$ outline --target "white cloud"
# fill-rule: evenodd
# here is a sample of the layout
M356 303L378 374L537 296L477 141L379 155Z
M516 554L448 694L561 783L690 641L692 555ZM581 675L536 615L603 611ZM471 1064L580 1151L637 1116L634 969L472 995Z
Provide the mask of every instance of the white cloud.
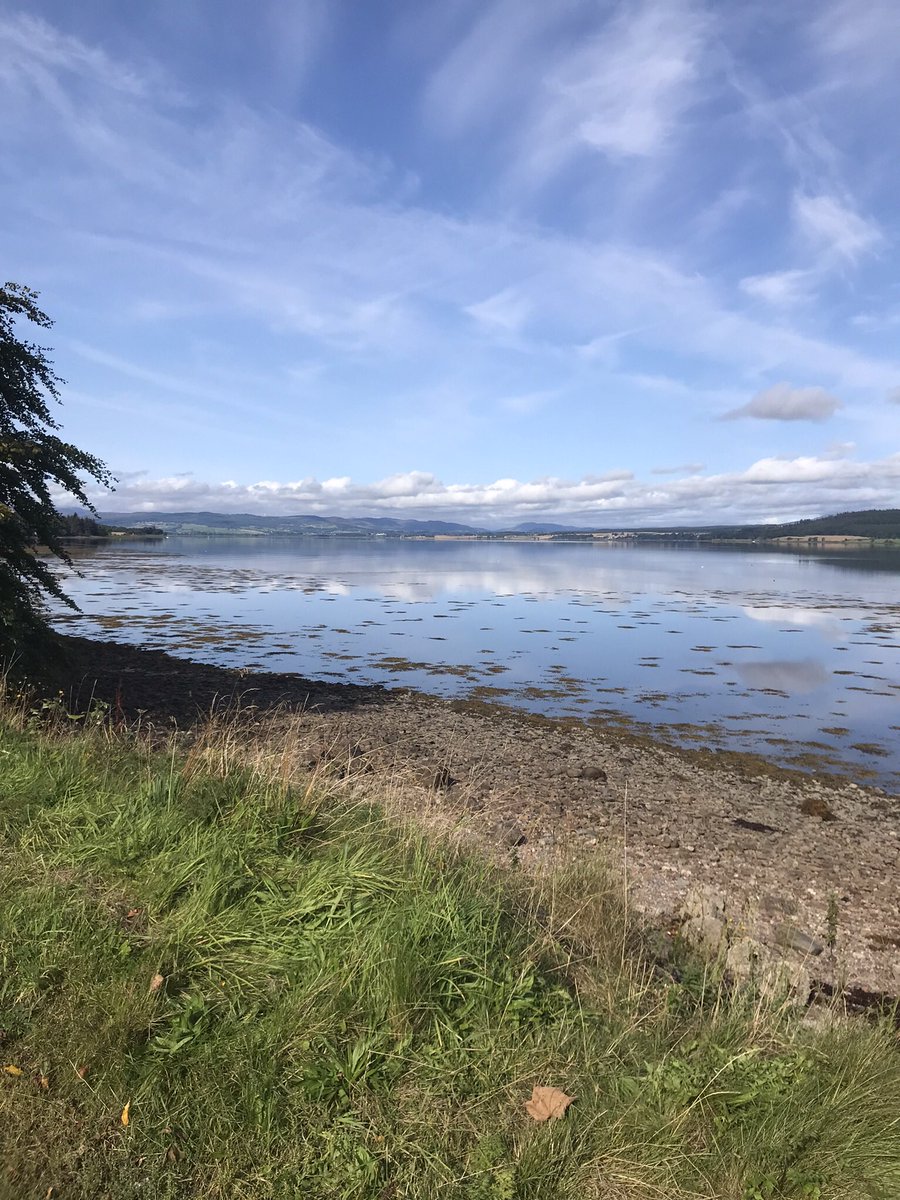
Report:
M630 0L598 27L595 10L590 4L556 5L526 0L493 0L433 74L426 93L426 111L433 128L456 137L476 127L485 132L505 125L514 129L503 138L504 150L515 147L509 173L517 188L543 185L580 153L599 152L614 160L656 156L677 132L685 112L696 99L702 78L701 64L711 33L712 22L701 5L685 0ZM574 39L560 30L572 16L591 24L591 30Z
M899 454L866 463L831 457L765 458L738 472L688 476L663 482L644 482L625 469L571 481L550 476L526 482L507 477L487 483L445 483L430 472L416 471L393 475L372 484L357 483L345 476L320 482L312 477L292 482L212 483L184 475L153 479L139 473L121 473L123 482L114 494L94 488L89 494L101 511L187 511L208 510L273 514L363 515L457 520L483 527L511 526L521 519L563 518L585 526L626 526L632 524L696 523L770 520L787 512L811 515L857 508L886 507L895 502L900 476ZM62 493L54 501L67 503Z
M647 0L643 3L627 5L607 27L572 54L547 78L545 115L539 129L547 142L573 139L612 157L650 156L658 153L677 128L682 114L694 99L693 86L697 81L710 23L701 10L686 3Z
M731 419L746 417L764 420L785 421L824 421L833 415L843 404L820 387L795 387L787 383L779 383L757 393L748 403L725 414L726 418Z
M788 307L809 299L812 276L812 272L794 269L741 278L739 287L748 295L777 307Z
M795 219L802 233L812 244L832 253L838 257L853 262L882 242L882 234L875 222L862 216L852 208L830 195L814 195L798 192L793 198L793 210Z

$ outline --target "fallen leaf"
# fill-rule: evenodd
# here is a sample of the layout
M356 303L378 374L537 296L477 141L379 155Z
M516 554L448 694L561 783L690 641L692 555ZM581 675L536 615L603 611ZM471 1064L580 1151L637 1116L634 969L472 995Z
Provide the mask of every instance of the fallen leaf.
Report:
M21 1076L23 1072L20 1068L12 1064L4 1066L3 1070L8 1074L15 1077Z
M160 991L164 984L165 980L164 976L159 973L155 973L152 979L149 987L149 991L151 994Z
M122 1125L126 1127L129 1125L130 1117L130 1099L125 1105L122 1111L120 1120Z
M136 917L142 913L142 908L130 908L126 914L126 919L132 919Z
M536 1121L541 1122L551 1119L557 1119L562 1117L575 1098L554 1087L534 1086L531 1099L525 1105L528 1115Z
M49 1079L47 1075L41 1074L38 1079L39 1087L43 1090L49 1090Z
M89 1072L89 1067L86 1065L81 1065L76 1070L76 1074L80 1079L84 1080Z

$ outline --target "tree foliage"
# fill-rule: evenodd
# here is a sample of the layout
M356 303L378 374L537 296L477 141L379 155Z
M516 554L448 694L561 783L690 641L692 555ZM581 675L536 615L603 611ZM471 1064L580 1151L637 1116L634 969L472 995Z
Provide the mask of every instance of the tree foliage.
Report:
M29 640L46 631L43 602L47 594L76 607L65 594L46 557L33 552L40 545L67 564L71 562L61 539L62 526L50 494L54 487L64 490L89 511L96 512L85 494L85 475L106 486L113 481L103 462L61 439L50 405L59 402L63 381L56 375L46 349L16 335L16 320L25 320L45 330L53 325L51 319L37 306L38 294L25 286L9 282L0 287L0 656L27 651Z

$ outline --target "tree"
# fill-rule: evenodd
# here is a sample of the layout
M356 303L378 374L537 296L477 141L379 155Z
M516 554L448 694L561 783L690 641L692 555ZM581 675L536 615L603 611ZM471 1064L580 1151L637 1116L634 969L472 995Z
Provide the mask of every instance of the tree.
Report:
M58 559L71 566L71 560L60 539L61 521L49 494L55 484L96 515L96 510L86 497L84 475L107 487L113 480L103 463L57 436L59 426L50 409L50 402L60 402L60 388L64 382L56 375L45 348L16 337L15 318L23 318L44 329L52 327L52 321L37 305L38 293L21 285L9 282L0 287L0 658L33 651L35 639L48 633L43 599L49 595L77 608L66 595L45 558L34 554L35 546L47 547Z

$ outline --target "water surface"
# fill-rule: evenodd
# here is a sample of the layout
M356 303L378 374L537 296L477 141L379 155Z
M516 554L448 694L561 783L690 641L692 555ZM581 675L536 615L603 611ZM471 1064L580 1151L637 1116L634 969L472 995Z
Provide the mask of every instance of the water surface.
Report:
M214 664L300 673L309 677L409 686L440 695L489 699L548 715L623 721L654 727L672 742L757 752L787 765L842 771L896 790L900 777L900 553L839 550L820 555L764 549L512 542L174 537L158 542L117 542L79 553L80 578L67 573L64 584L83 614L55 614L61 629L133 643Z

